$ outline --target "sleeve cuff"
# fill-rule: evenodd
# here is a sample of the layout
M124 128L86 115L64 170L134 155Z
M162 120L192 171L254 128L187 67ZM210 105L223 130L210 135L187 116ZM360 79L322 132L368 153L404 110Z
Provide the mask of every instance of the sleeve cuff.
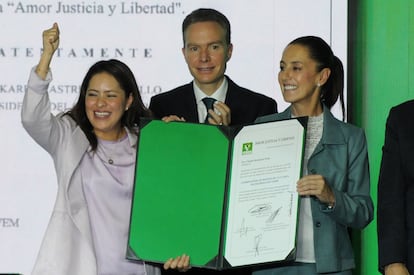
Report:
M29 77L28 88L35 92L39 94L43 94L47 92L48 88L49 85L52 80L52 74L50 70L48 72L45 80L41 79L37 74L35 71L36 67L35 65L32 69Z

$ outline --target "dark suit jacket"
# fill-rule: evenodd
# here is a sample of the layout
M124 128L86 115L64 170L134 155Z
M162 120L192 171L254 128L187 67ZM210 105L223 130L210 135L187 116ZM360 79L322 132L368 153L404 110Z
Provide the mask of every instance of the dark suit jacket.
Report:
M239 86L233 82L230 78L226 76L228 80L228 90L226 96L225 104L228 105L231 111L231 125L235 125L253 123L256 118L263 115L272 114L277 112L277 106L276 101L264 95L256 93ZM187 84L176 88L170 91L153 96L151 99L149 108L153 113L156 118L160 119L165 116L172 115L176 115L180 117L184 117L187 122L199 123L198 117L197 106L193 88L193 83L191 82Z
M378 185L378 206L377 219L379 251L379 265L381 271L385 265L397 262L405 263L409 270L410 274L414 274L414 126L413 122L414 114L414 99L391 108L386 124L385 141L383 148L383 152Z

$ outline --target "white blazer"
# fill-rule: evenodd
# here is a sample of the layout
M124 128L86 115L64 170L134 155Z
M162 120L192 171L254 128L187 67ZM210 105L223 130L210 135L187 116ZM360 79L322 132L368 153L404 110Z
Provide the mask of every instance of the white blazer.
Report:
M89 146L89 142L83 132L69 116L55 116L51 114L50 100L47 90L53 76L48 72L46 80L39 79L33 68L30 75L27 90L24 97L22 109L22 122L29 135L52 156L54 163L58 181L57 195L54 207L32 274L45 275L49 274L58 275L72 274L81 275L97 275L96 259L92 239L89 217L85 198L82 190L80 170L78 166ZM145 265L147 275L161 275L159 268L146 264ZM135 135L128 133L129 137L137 139Z

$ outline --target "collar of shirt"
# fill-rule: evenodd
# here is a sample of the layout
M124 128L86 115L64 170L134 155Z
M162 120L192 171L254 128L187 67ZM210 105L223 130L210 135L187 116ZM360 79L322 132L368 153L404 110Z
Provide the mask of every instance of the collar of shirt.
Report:
M129 146L133 148L136 148L137 144L138 138L136 133L132 132L126 127L124 127L126 131L128 140L129 142ZM91 146L89 146L87 152L88 153L91 158L95 152L93 151L92 150ZM113 141L112 143L116 143L124 139L124 137L117 141ZM111 141L108 142L111 143ZM99 143L99 140L98 141Z
M225 102L228 86L228 81L226 77L224 77L224 79L222 83L218 89L211 95L209 96L207 95L198 87L194 81L193 82L193 88L196 100L199 120L200 123L203 123L205 118L207 114L207 111L205 106L202 100L205 97L210 97L215 99L218 101Z

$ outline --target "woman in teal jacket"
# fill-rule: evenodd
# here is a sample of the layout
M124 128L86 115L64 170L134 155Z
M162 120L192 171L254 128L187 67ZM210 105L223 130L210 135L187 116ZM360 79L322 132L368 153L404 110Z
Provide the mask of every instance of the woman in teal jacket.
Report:
M328 274L351 274L355 264L351 241L348 232L348 228L362 229L373 219L373 205L370 193L369 167L365 134L363 130L347 123L337 120L329 110L339 98L344 115L343 91L344 75L341 61L335 56L327 43L319 37L307 36L295 39L284 49L278 78L284 100L291 104L283 113L259 117L257 122L286 119L293 117L305 116L309 117L306 140L303 177L297 182L297 190L301 198L297 240L296 261L285 265L255 271L253 275Z

